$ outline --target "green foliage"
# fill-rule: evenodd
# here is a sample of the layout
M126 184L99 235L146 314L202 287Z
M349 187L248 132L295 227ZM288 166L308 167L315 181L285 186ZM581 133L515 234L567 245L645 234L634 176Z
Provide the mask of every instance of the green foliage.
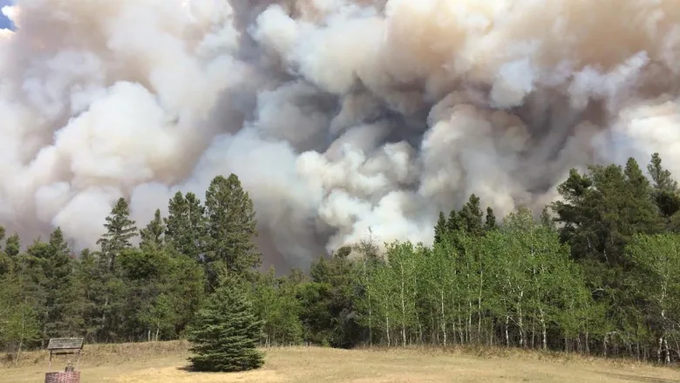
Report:
M670 362L670 350L667 343L669 338L676 339L680 333L680 301L676 298L680 296L680 235L674 234L658 234L653 236L643 235L636 235L626 248L626 253L638 271L630 276L632 286L631 290L642 303L640 315L644 315L644 323L652 324L650 330L656 338L663 342L659 349L659 355L662 348L667 358L663 358L666 363Z
M227 179L219 175L213 179L206 193L207 241L206 257L207 273L211 289L217 287L217 281L221 278L220 271L231 272L242 275L250 271L261 264L260 256L252 239L258 234L256 226L255 213L252 201L247 192L243 190L240 181L236 175L232 174Z
M273 267L269 273L263 274L256 281L250 297L256 314L263 322L263 343L268 346L275 345L289 345L301 343L304 331L299 316L302 309L300 302L296 298L296 294L299 288L299 282L285 278L276 279Z
M340 250L330 259L321 258L313 263L310 270L311 282L302 285L298 293L301 306L300 318L304 329L304 339L309 342L322 345L330 345L334 347L348 348L356 345L358 334L361 330L356 320L355 283L354 265L347 257L346 251Z
M5 254L11 258L17 256L20 252L21 245L20 240L18 234L14 234L8 238L7 239L5 247Z
M492 231L497 229L497 220L492 208L491 207L487 207L487 212L485 220L485 227L484 227L486 231Z
M168 218L158 211L138 234L124 199L118 200L106 221L98 252L84 251L75 258L58 227L46 242L36 239L22 252L20 238L0 228L0 342L1 346L19 356L22 350L39 347L51 336L83 335L90 342L145 341L188 337L195 345L194 367L204 370L235 370L259 367L264 362L254 346L278 346L304 343L347 348L363 345L491 345L572 351L610 356L630 356L666 363L676 361L680 330L680 223L680 200L677 184L655 153L647 169L651 183L632 158L624 165L591 165L581 172L574 169L558 188L561 198L545 207L539 216L524 207L498 219L490 207L483 213L481 200L474 194L457 210L439 213L432 247L397 240L380 247L371 240L339 248L332 256L313 260L307 273L296 268L279 277L272 268L266 274L255 271L262 261L252 239L257 235L254 204L235 175L215 177L206 192L205 205L192 193L174 195L168 203Z
M480 199L476 195L472 194L467 203L463 207L459 214L460 219L462 223L462 228L465 232L475 236L479 236L483 234L483 213L480 206Z
M161 217L160 209L156 209L153 220L143 229L140 232L141 241L140 248L149 250L160 249L164 246L164 239L165 225Z
M553 209L557 214L557 222L564 224L561 232L563 241L570 243L573 256L578 259L592 259L616 267L624 264L623 249L632 236L637 233L655 233L661 230L661 221L651 197L650 185L632 158L627 164L625 170L616 165L602 166L590 166L588 175L581 175L575 170L571 171L569 178L557 188L565 201L559 201L552 204Z
M27 250L28 254L36 257L42 267L42 277L39 286L44 293L44 312L43 323L45 323L43 338L76 336L82 329L82 313L72 304L78 301L79 293L76 289L74 274L74 261L69 248L63 236L61 229L57 228L50 236L48 243L36 243Z
M13 255L11 269L0 277L0 343L4 346L5 350L12 353L18 361L22 351L39 345L42 333L42 318L45 318L44 302L45 296L38 283L42 280L39 262L35 257L27 255L21 257Z
M78 313L82 322L82 328L79 334L85 337L86 341L91 342L98 340L97 336L103 325L101 318L100 308L104 303L104 286L100 277L100 269L95 254L86 249L81 254L74 268L74 289L79 292L74 301L70 302L68 307L76 313Z
M166 239L175 249L179 253L199 261L205 247L206 235L206 223L205 208L195 194L189 192L184 197L181 192L177 192L170 200L168 205L169 215L164 221L166 229L165 234Z
M451 211L447 220L446 226L447 228L446 232L448 233L452 233L461 230L463 227L462 217L455 210L451 210Z
M129 218L129 208L126 200L121 197L113 208L104 225L106 231L103 235L97 242L101 247L102 256L106 259L110 271L113 271L115 267L115 260L118 254L124 250L132 247L130 240L137 235L137 229L134 221Z
M191 351L197 355L189 357L194 369L198 371L243 371L258 368L265 362L263 356L256 347L261 335L262 327L262 322L257 320L250 303L247 299L244 287L231 280L220 285L208 299L204 307L199 310L194 321L189 329L188 338L192 343Z
M654 153L647 168L653 183L653 188L652 197L665 221L668 230L676 233L680 232L680 195L678 192L678 186L676 181L672 178L671 173L662 166L662 161L658 153Z
M436 243L440 243L443 239L444 234L447 232L447 221L445 216L443 212L440 211L438 218L438 220L435 227L435 233L434 242Z

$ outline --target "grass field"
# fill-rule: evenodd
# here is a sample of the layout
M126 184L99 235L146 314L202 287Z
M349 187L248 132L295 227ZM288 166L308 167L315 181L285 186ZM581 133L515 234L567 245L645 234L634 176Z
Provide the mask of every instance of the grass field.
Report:
M179 342L156 343L86 346L80 365L82 383L110 382L119 383L201 383L225 382L258 383L292 382L309 383L325 382L378 383L435 382L598 382L606 383L623 382L667 383L680 381L680 370L630 362L589 359L569 355L499 350L399 350L339 350L323 348L279 348L266 350L266 364L262 369L246 373L224 374L186 372L187 344ZM7 383L43 383L47 360L46 353L27 353L18 367L2 365L0 381ZM65 365L61 358L53 365L60 370Z

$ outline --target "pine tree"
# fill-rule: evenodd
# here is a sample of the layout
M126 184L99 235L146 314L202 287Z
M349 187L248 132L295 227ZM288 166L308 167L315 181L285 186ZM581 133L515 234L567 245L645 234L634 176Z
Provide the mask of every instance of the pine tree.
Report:
M0 282L0 341L6 350L13 353L18 361L23 350L39 346L44 334L44 323L41 319L45 313L45 291L41 284L45 279L42 268L42 259L27 253L19 253L17 248L17 253L11 255L12 266L11 270ZM11 239L14 244L20 244L19 236L15 234L8 239L8 244Z
M437 223L435 227L435 234L434 243L439 243L442 241L444 236L447 231L447 221L445 216L443 212L441 211L440 210Z
M457 231L462 229L462 220L460 216L457 211L454 209L451 211L447 220L446 226L448 234L449 233L453 233Z
M108 299L105 282L101 277L101 269L94 254L88 249L84 249L78 258L74 273L74 283L77 290L81 292L76 302L72 302L70 308L81 313L83 320L83 334L88 342L97 342L96 334L103 326L101 308Z
M260 256L252 239L258 234L256 224L254 207L248 193L244 191L238 178L234 173L227 178L218 176L213 179L206 193L206 212L208 219L208 277L210 281L210 286L214 287L218 278L219 270L224 270L241 275L260 265L261 261Z
M166 276L169 289L166 293L173 302L173 308L176 314L174 334L182 334L195 315L204 299L205 287L205 279L203 267L195 260L178 254L171 250L171 263L170 274ZM182 283L176 283L176 281L182 281Z
M97 305L97 310L100 317L97 321L98 327L98 332L97 336L99 341L116 341L121 334L121 328L124 322L123 314L126 304L127 287L119 274L119 268L116 263L116 259L125 251L132 249L131 239L137 235L138 231L134 221L129 218L129 208L126 200L121 197L113 208L104 225L106 231L97 242L101 247L97 267L92 278L96 280L96 286L102 289L100 296L104 300Z
M165 230L166 241L174 247L179 253L199 261L205 249L206 231L206 225L205 208L195 194L189 192L184 197L181 192L177 192L170 200L168 204L169 215L165 220L166 232Z
M638 163L631 157L627 162L624 172L627 186L625 191L629 194L626 199L630 206L627 212L629 214L626 218L634 227L628 235L627 241L635 232L650 233L659 233L663 228L663 224L658 213L658 209L653 200L652 188L648 180L644 175L639 167Z
M5 250L0 247L0 278L6 274L10 273L12 269L12 261L5 251ZM0 226L0 243L4 240L6 232L4 227Z
M551 215L550 214L550 207L545 205L542 211L540 219L541 223L543 226L552 230L556 230L556 226L554 221Z
M137 235L137 229L134 221L129 218L129 208L126 200L121 197L113 208L104 225L107 231L97 242L101 247L102 254L108 262L108 266L109 270L113 271L115 267L115 258L122 250L133 247L129 240Z
M164 243L163 236L165 230L165 226L163 221L161 215L160 209L157 209L154 214L154 218L144 229L140 230L141 243L140 246L141 249L158 249L162 248Z
M82 328L79 316L69 315L73 313L69 306L76 300L77 291L74 282L74 262L71 256L71 252L63 236L62 230L58 227L51 234L48 243L38 242L28 249L28 253L40 259L44 278L41 284L45 294L45 315L43 319L45 323L45 337L70 336L77 335Z
M263 355L257 350L256 346L262 333L263 322L256 318L251 304L240 286L231 280L222 283L208 299L204 308L198 311L196 317L188 330L188 339L192 344L191 351L197 355L189 358L195 371L219 371L226 372L252 370L261 367L264 363Z
M650 163L647 168L653 182L653 198L661 214L668 219L680 210L680 197L678 194L678 187L677 183L672 177L670 172L661 165L662 161L658 153L654 153Z
M481 236L483 233L483 223L482 221L483 213L480 206L480 199L473 193L469 198L468 202L465 204L459 214L463 225L463 229L469 234L475 236Z
M661 165L662 161L659 153L653 153L650 163L647 168L654 184L654 188L658 190L666 190L674 192L678 190L678 185L676 181L672 179L671 173Z
M487 212L485 222L485 228L484 226L485 231L492 231L497 229L497 226L496 217L491 207L487 207Z
M17 257L20 252L21 244L20 237L16 233L9 237L8 237L6 241L5 252L10 258Z

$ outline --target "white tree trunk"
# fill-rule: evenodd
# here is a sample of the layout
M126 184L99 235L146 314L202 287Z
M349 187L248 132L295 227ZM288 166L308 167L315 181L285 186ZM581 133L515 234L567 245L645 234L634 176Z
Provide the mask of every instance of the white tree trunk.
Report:
M446 322L445 317L444 292L443 289L440 292L441 314L441 327L443 339L443 344L445 348L447 345Z
M401 328L402 332L402 344L405 348L406 344L406 333L405 326L406 322L405 297L405 282L403 265L401 265L401 297L402 319L402 324Z
M368 304L369 302L368 311L368 317L369 337L369 347L372 347L372 313L371 300L370 289L368 292Z
M472 300L470 300L468 310L469 310L468 314L467 333L468 343L472 343Z
M544 313L542 309L540 309L540 320L542 328L542 346L543 350L547 350L547 332L545 320L544 315Z
M481 304L482 300L483 282L483 272L484 271L480 270L480 281L478 295L478 324L477 333L479 343L483 343L482 340L481 332L482 316L482 309Z
M510 347L509 334L509 323L510 317L506 315L505 328L506 347Z

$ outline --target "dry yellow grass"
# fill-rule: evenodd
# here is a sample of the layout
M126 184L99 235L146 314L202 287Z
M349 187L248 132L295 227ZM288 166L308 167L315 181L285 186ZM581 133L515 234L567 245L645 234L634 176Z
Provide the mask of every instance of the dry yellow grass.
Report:
M107 346L86 346L81 364L81 383L109 382L114 383L277 383L281 382L310 383L324 382L333 383L478 382L564 382L603 383L628 382L661 383L680 382L680 369L661 368L639 363L608 361L555 354L486 349L455 351L405 349L381 350L340 350L324 348L279 348L266 350L266 363L263 368L251 372L226 374L189 372L185 370L188 355L185 343L175 342ZM30 353L19 367L3 367L0 381L10 383L42 382L47 364L44 353ZM60 361L55 365L61 369L64 363Z

